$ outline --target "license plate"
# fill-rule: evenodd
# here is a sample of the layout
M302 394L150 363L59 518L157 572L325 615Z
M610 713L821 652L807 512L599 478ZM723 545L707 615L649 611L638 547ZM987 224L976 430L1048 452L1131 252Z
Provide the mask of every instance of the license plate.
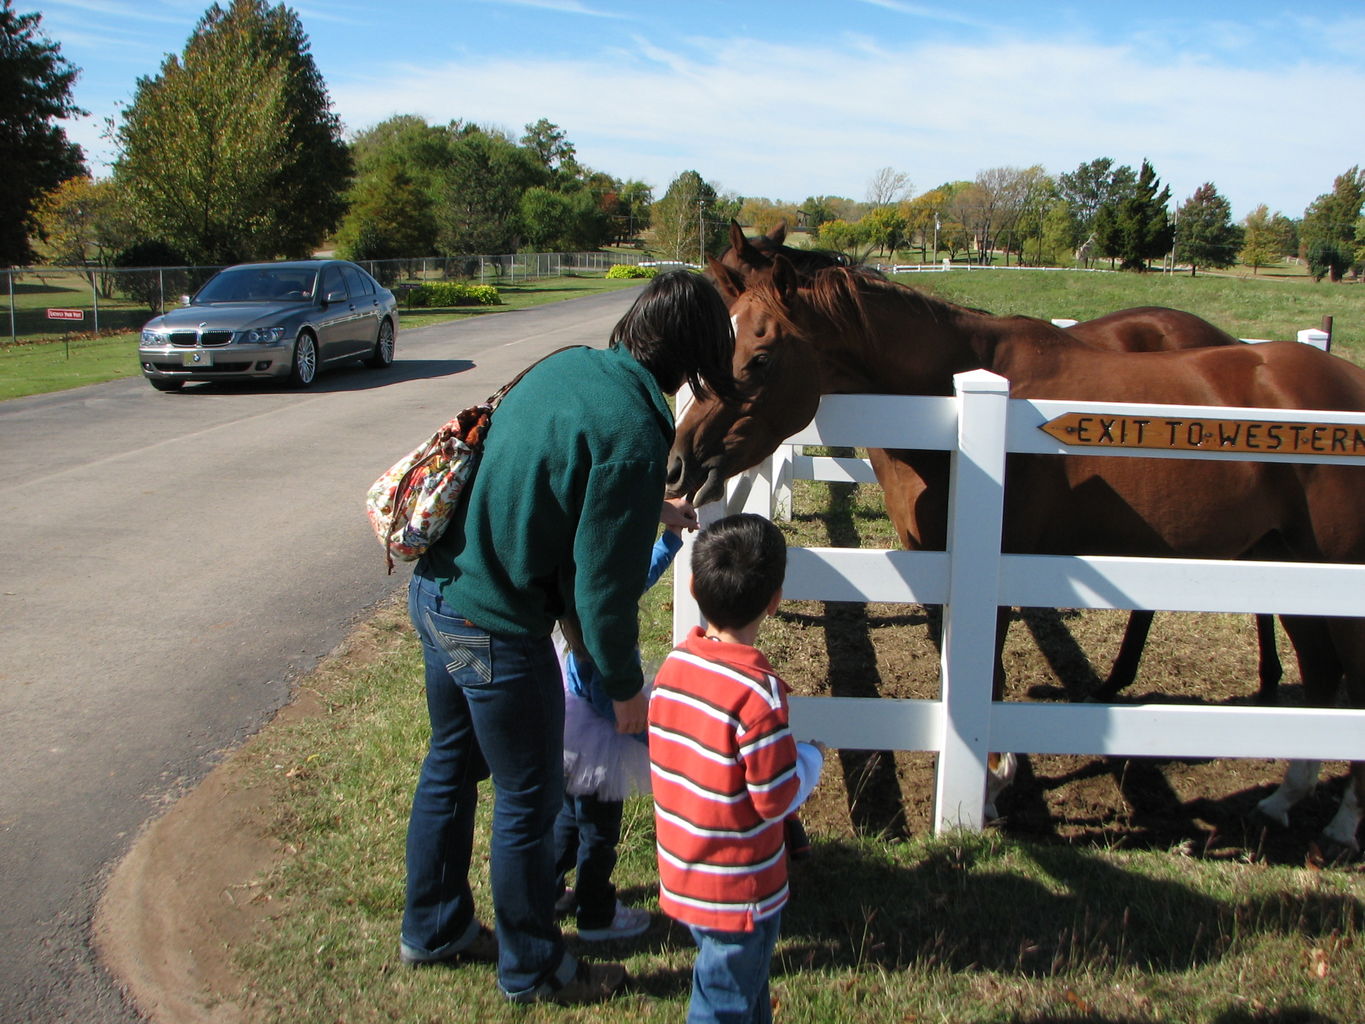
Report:
M212 353L195 350L182 353L183 366L192 367L211 366L213 361Z

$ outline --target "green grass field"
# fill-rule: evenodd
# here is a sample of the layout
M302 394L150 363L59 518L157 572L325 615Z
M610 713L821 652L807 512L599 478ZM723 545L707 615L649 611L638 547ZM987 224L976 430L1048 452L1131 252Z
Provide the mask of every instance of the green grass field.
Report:
M1198 856L1183 848L1124 850L1121 843L1029 842L993 833L895 838L852 830L837 758L831 752L820 787L802 814L816 846L813 859L796 866L772 972L777 1021L832 1024L854 1021L1038 1024L1075 1021L1096 1024L1347 1024L1365 1015L1365 874L1353 868L1314 869ZM566 933L576 954L624 961L635 980L631 993L603 1007L510 1007L499 996L491 967L407 971L397 965L396 948L403 893L403 846L408 806L427 738L420 651L397 602L356 632L349 646L301 685L321 698L324 713L262 733L248 748L249 777L271 797L270 835L288 854L254 892L275 909L250 943L230 952L249 982L254 1020L303 1024L346 1021L617 1022L672 1024L685 1018L693 947L687 931L658 916L651 807L644 797L629 801L615 878L623 900L655 910L655 926L639 940L588 946ZM803 670L802 645L819 644L822 631L799 606L766 626L760 644L789 679ZM801 489L793 523L784 527L791 543L824 543L828 487L815 483ZM667 651L671 599L668 576L646 596L641 627L647 660ZM491 913L485 850L491 792L485 791L471 879L483 918ZM854 511L865 542L885 540L875 501Z

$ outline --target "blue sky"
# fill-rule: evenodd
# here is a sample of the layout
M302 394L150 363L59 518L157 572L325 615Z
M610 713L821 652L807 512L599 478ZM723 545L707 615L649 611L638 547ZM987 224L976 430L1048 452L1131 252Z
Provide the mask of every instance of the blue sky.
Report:
M870 180L884 166L906 173L918 192L995 167L1040 165L1056 175L1103 155L1136 167L1147 157L1179 203L1205 181L1213 181L1239 219L1261 203L1295 218L1347 168L1365 162L1365 3L1106 1L1031 3L1026 0L837 0L833 2L686 0L392 0L295 3L336 111L350 133L399 113L419 114L434 124L458 119L520 132L542 116L564 128L582 163L620 178L645 180L660 197L677 173L693 169L724 192L798 202L811 194L865 198ZM103 175L111 155L101 124L132 98L137 77L156 74L164 54L180 52L207 4L204 0L43 0L35 6L17 0L18 11L40 10L45 33L82 72L75 98L92 115L67 126Z

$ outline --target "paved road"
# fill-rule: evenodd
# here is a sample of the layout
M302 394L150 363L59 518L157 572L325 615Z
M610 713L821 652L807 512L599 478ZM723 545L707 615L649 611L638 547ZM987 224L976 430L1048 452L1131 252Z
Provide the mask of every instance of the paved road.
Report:
M565 344L602 344L636 292L632 288L532 310L484 316L457 324L400 332L397 361L388 371L348 368L324 374L310 392L195 386L161 395L139 378L0 403L0 846L0 1021L121 1024L138 1020L90 954L89 925L102 880L146 824L288 700L292 682L338 644L348 628L407 578L406 567L390 578L363 514L363 492L381 470L457 410L489 394L529 362Z

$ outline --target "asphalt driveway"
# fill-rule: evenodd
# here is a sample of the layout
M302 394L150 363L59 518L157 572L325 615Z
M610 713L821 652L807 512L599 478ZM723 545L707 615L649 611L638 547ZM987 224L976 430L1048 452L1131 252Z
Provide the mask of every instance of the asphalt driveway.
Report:
M325 373L310 392L195 384L176 394L157 393L141 377L0 404L0 852L6 904L0 924L0 1021L100 1023L138 1020L90 954L88 928L103 878L143 827L288 700L293 682L339 642L349 627L406 580L407 566L390 576L363 513L364 491L381 470L461 408L487 396L525 365L565 344L604 345L613 325L637 293L634 289L400 333L396 363L385 372L356 367Z

